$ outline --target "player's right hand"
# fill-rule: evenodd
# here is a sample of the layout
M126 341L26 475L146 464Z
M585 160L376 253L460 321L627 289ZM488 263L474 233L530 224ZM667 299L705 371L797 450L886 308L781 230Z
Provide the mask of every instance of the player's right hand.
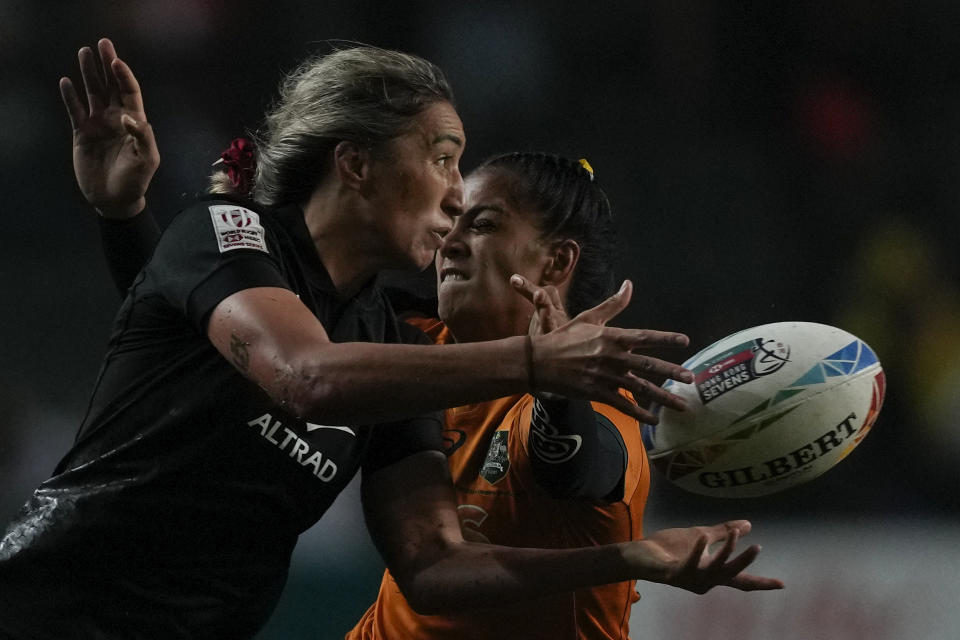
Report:
M145 192L161 160L151 127L145 115L140 87L129 66L118 58L111 40L104 38L98 42L99 64L90 46L81 48L78 55L87 101L84 106L71 80L65 77L60 79L60 90L72 127L74 168L78 184L85 198L105 217L120 219L134 216L145 208Z
M617 293L598 305L581 313L567 323L544 335L531 336L533 347L532 380L534 388L531 392L540 391L597 401L610 405L644 423L657 424L657 417L643 407L651 402L679 410L685 409L684 400L648 380L667 378L692 383L694 374L680 366L639 352L646 349L668 347L686 347L689 343L688 337L680 333L607 327L606 323L626 308L632 293L632 284L627 279ZM618 392L621 388L630 391L636 400L636 405Z

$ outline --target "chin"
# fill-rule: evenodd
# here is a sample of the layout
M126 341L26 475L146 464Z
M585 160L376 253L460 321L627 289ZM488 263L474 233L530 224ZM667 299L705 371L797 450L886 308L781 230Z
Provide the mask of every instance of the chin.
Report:
M385 268L407 271L423 271L434 264L435 252L423 250L417 251L407 252L400 256Z
M437 249L432 246L421 246L413 249L409 254L409 258L415 266L418 271L422 271L431 266L435 263L437 253Z
M458 323L458 318L464 317L461 312L458 316L458 311L463 311L462 307L459 309L455 302L446 300L441 296L438 300L438 316L441 321L453 330Z

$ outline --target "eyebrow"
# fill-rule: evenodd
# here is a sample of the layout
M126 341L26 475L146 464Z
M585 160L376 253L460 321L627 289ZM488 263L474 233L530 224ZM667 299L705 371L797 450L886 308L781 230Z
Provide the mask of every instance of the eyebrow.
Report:
M463 215L466 217L473 217L485 211L491 211L502 214L506 214L506 211L500 206L489 204L478 204L465 211Z
M457 145L462 147L463 143L461 139L455 135L446 133L447 134L440 134L433 140L432 144L435 145L439 144L445 141L449 141Z

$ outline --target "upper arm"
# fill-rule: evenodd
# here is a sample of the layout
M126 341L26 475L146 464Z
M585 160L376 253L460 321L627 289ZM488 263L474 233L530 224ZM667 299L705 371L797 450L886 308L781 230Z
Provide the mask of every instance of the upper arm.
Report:
M639 423L635 418L626 415L611 406L596 402L591 402L594 410L606 418L609 426L616 430L626 458L626 468L623 473L619 489L623 493L616 498L630 504L641 494L643 502L646 498L646 488L638 494L639 487L649 487L649 468L646 450L643 443L642 430ZM632 395L621 389L621 394L633 401Z
M325 330L314 315L289 288L279 256L280 251L261 224L257 212L237 205L205 202L186 210L177 216L165 232L147 268L149 283L200 333L204 333L218 351L244 375L268 391L275 400L283 400L282 388L288 381L290 362L310 346L321 346L330 343ZM230 226L238 220L243 223L242 233Z
M393 464L362 477L362 502L368 530L382 557L401 586L420 569L431 564L446 553L452 545L463 541L456 509L456 496L453 488L446 457L439 451L424 451L407 457Z
M562 398L537 398L530 402L521 414L518 437L530 462L530 467L537 484L552 497L558 499L581 499L615 501L623 498L630 453L618 425L614 423L606 413L620 414L606 405ZM639 428L635 420L629 419L635 431Z
M210 314L207 324L207 336L216 349L245 376L263 388L274 398L280 400L293 382L294 368L292 363L297 356L330 342L324 327L291 290L276 287L258 287L237 291L219 302Z

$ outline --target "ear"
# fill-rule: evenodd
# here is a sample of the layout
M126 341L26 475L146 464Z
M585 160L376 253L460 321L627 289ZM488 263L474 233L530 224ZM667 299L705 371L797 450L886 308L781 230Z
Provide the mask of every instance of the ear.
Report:
M371 157L369 151L352 141L341 141L336 146L333 153L334 169L342 184L351 189L362 190L367 181L370 173Z
M560 287L571 280L580 255L580 247L576 241L568 238L559 241L550 248L553 254L549 262L545 265L541 284Z

